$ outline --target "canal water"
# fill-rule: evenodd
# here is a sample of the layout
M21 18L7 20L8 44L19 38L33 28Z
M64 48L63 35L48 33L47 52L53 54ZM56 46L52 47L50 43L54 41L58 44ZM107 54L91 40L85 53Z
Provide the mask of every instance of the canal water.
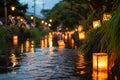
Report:
M98 74L98 73L93 75L92 66L92 62L85 59L84 54L84 53L77 51L76 47L73 40L70 37L69 40L69 44L66 45L67 42L66 41L67 37L64 38L64 42L59 40L58 45L55 45L54 44L55 41L55 44L58 42L54 40L51 39L53 39L51 36L42 38L39 42L32 41L28 39L24 42L18 43L17 36L15 36L12 44L8 45L7 44L5 45L2 43L0 43L1 44L0 49L0 80L113 80L115 80L110 78L108 79L108 74L102 72Z
M85 69L85 64L84 59L82 53L78 55L78 52L75 50L74 49L60 48L57 47L45 48L42 49L37 47L34 47L34 50L33 50L26 52L21 53L19 56L13 53L12 52L8 58L7 63L8 64L9 62L9 66L5 66L2 69L2 66L0 66L2 71L6 67L7 71L5 71L1 72L0 76L0 80L83 80L84 76L85 78L84 74L86 74ZM88 80L87 78L86 80Z
M88 68L92 68L91 67L87 68L88 62L85 61L83 53L78 52L76 49L69 48L71 49L66 48L64 42L62 41L61 40L58 46L53 45L52 39L53 39L51 35L48 37L46 37L46 36L38 42L32 41L28 39L24 42L22 43L18 43L18 37L16 36L13 37L13 43L7 46L1 43L0 50L0 80L88 80L92 79L91 76L91 69ZM71 46L73 45L69 45L67 46ZM85 70L88 69L89 69L90 70Z

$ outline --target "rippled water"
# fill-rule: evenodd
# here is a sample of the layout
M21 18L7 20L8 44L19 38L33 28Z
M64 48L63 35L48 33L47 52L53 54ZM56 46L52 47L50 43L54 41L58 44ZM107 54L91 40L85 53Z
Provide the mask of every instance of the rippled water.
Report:
M42 49L38 48L35 48L34 52L26 52L22 54L20 55L22 56L16 57L13 53L11 59L12 63L13 63L11 67L10 66L11 71L8 71L10 72L0 74L0 80L84 80L81 78L84 78L85 76L82 77L82 75L86 74L85 70L85 66L82 65L85 65L83 56L81 55L77 55L76 51L72 49L69 49L53 47L51 48L46 48ZM89 77L89 80L90 80L91 77Z

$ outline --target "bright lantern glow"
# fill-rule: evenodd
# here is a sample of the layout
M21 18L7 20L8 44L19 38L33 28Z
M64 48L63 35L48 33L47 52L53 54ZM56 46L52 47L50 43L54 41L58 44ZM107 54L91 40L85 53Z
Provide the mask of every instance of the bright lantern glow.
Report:
M85 32L80 32L79 35L79 39L81 40L85 39Z
M80 25L78 28L78 32L81 32L83 29L84 28Z
M93 22L93 28L95 29L101 26L101 21L100 20L96 20L94 21Z
M11 6L11 10L14 11L16 8L13 6Z
M16 45L18 44L18 37L19 36L15 35L13 37L13 44Z
M112 17L111 14L107 13L104 13L103 16L103 21L109 21L111 18Z
M33 16L30 17L32 21L34 18Z
M107 53L94 53L93 56L93 80L107 80L108 74L108 57Z

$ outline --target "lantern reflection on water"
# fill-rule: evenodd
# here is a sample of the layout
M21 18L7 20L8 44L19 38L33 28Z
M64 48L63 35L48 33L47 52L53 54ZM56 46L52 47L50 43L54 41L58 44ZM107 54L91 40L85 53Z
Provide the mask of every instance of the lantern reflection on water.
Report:
M33 53L34 53L34 41L32 41L31 44L30 52Z
M30 48L30 42L28 38L25 43L26 52L28 52Z
M93 56L93 75L92 73L93 77L93 80L107 80L108 74L108 57L107 53L94 53Z
M78 75L82 75L86 73L85 70L86 65L85 67L86 61L85 63L84 53L83 52L79 52L78 50L77 54L78 58L76 65L76 68L79 70L76 72Z
M58 43L58 47L60 48L64 48L65 46L65 44L63 40L59 40Z

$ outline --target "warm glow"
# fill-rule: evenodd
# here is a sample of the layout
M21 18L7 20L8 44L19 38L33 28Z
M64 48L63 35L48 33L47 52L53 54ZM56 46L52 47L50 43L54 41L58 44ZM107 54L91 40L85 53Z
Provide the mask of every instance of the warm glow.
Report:
M49 48L51 48L53 44L52 39L52 35L53 34L49 33L48 38Z
M66 35L62 34L62 40L64 40L65 36Z
M28 52L30 48L30 42L28 38L25 43L26 52Z
M85 39L85 32L80 32L79 35L79 39L81 40Z
M64 48L65 46L65 44L63 40L59 40L58 43L58 47L60 48Z
M13 37L13 44L16 45L18 44L18 37L19 36L15 35Z
M48 24L49 27L51 27L51 24Z
M93 22L93 28L95 29L101 26L101 21L100 20L96 20L94 21Z
M20 20L22 23L23 19L23 18L21 18Z
M45 26L46 25L49 23L45 22Z
M42 20L41 22L43 25L44 21L44 20Z
M69 40L68 39L68 37L66 33L64 37L65 41Z
M40 40L42 41L40 42L41 48L44 48L44 40Z
M24 49L24 47L22 43L21 45L21 53L23 53Z
M11 6L11 10L14 11L16 8L13 6Z
M107 80L108 74L108 57L107 53L94 53L93 56L93 80Z
M15 67L18 63L17 59L15 55L16 54L11 54L11 57L12 67Z
M74 39L71 39L71 47L74 48L75 46L75 44Z
M50 19L49 22L52 22L52 19Z
M34 16L29 17L31 18L32 21L34 18Z
M111 14L107 13L104 13L103 16L103 21L109 21L111 18L112 17Z
M78 28L78 32L81 32L83 30L83 26L80 25Z
M45 49L48 45L47 36L45 36L44 43Z
M31 45L30 52L33 53L34 53L34 41L31 41Z

